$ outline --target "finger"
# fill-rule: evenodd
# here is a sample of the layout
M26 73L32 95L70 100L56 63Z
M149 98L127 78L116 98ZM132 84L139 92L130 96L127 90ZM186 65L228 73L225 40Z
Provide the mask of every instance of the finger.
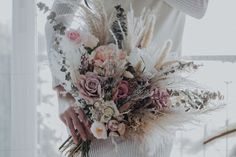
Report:
M71 135L75 144L78 144L78 141L75 129L71 118L67 118L66 120L67 126L68 126L71 133Z
M78 112L80 121L82 121L84 128L85 131L88 139L92 139L93 136L91 130L90 129L91 123L87 117L86 116L83 110L81 109L79 109Z
M92 139L93 136L90 129L90 124L91 124L89 120L87 119L89 118L82 118L84 119L83 122L81 122L79 121L78 116L76 113L76 120L80 122L77 122L80 123L80 127L81 125L85 133L86 137L86 139ZM85 116L85 114L80 114L83 116Z
M92 133L90 127L91 129L91 122L87 117L85 124L85 126L87 130L91 135Z
M73 114L72 117L72 122L74 126L78 131L81 137L85 142L87 138L87 136L85 130L83 127L83 125L78 118L79 117L75 114Z
M85 131L87 138L87 139L91 140L93 136L91 131L90 128L89 128L84 125L82 125Z
M79 109L78 112L80 121L83 123L85 123L83 124L87 127L85 128L90 128L90 123L85 114L83 110L81 109Z

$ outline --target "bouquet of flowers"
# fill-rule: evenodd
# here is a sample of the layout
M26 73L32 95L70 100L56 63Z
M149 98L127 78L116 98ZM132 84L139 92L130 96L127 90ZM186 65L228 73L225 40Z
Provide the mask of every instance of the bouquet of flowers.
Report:
M209 108L211 100L222 99L220 92L211 92L199 87L195 82L187 79L184 74L197 70L200 65L190 62L179 60L167 60L168 53L171 51L172 41L167 41L161 49L155 47L155 43L152 39L155 22L155 16L150 10L143 10L141 17L135 17L131 6L130 11L125 11L120 4L115 7L113 13L109 19L103 7L99 0L95 0L89 7L74 1L66 1L76 12L73 16L75 22L80 21L79 27L75 28L57 22L56 13L52 11L43 3L38 3L38 7L46 12L50 11L48 18L52 25L56 34L52 51L56 60L52 67L55 75L60 81L66 92L71 94L76 101L74 108L75 110L82 109L91 123L91 131L96 139L105 139L114 137L143 139L149 130L158 125L165 119L174 115L178 115L164 125L172 125L176 128L194 116L205 111ZM78 154L83 156L88 156L89 148L91 141L83 141L81 138L78 145L73 144L72 138L70 136L60 148L61 152L67 152L69 157Z

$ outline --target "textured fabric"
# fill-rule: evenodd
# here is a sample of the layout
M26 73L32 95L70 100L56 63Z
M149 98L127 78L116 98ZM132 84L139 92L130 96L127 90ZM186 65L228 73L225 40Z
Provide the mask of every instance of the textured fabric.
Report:
M157 17L157 22L154 33L154 38L158 47L160 48L166 40L171 39L173 42L172 54L168 57L178 58L181 54L181 48L182 38L185 20L185 14L187 14L197 18L201 18L204 14L206 9L208 0L146 0L103 0L107 12L109 16L113 8L116 4L122 3L128 11L129 7L128 2L132 1L132 5L135 13L138 16L144 7L153 10ZM91 146L90 157L148 157L149 150L141 149L140 144L131 140L124 140L116 139L117 147L117 152L111 140L97 140L93 141ZM58 4L56 0L53 6L53 10L58 14L57 21L69 26L72 22L72 18L66 17L62 15L73 13L73 12L67 4ZM151 157L169 157L171 150L172 146L172 142L166 141L164 137L163 139L155 139L160 141L160 143L166 143L163 145L159 145L155 152ZM48 22L46 25L46 33L48 50L48 54L50 65L57 59L52 56L53 49L52 46L54 34L52 27ZM69 105L65 102L59 99L60 112L63 112ZM53 87L57 86L60 82L54 77L58 74L55 74L53 69L51 69L53 78Z
M187 14L196 18L202 18L204 15L206 11L208 4L208 0L164 0L173 7L186 13Z
M168 143L167 143L164 145L159 145L154 154L149 155L145 148L140 146L140 143L130 140L126 140L116 139L115 141L117 144L117 149L110 138L107 140L97 140L92 142L90 153L90 157L169 157L171 152L172 146L172 142Z
M52 46L54 42L54 39L55 33L52 26L48 21L45 26L45 31L47 44L47 48L49 63L50 69L51 67L52 79L52 86L53 88L60 84L60 81L55 77L56 75L53 70L51 65L55 62L56 59L55 58L53 55L53 51L54 51ZM61 23L62 22L65 26L69 26L71 24L72 20L72 18L65 17L64 15L68 14L72 14L74 13L72 9L65 3L57 3L57 1L55 1L52 7L52 9L57 15L57 23Z

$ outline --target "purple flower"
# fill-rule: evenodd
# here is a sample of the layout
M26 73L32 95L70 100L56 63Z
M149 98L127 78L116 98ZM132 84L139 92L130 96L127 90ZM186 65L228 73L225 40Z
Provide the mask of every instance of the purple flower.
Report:
M168 100L170 96L166 90L161 90L158 88L154 88L151 92L151 98L153 103L158 109L162 109L166 107L167 107Z
M76 84L79 91L80 96L87 101L92 103L96 100L100 98L101 98L102 94L101 84L100 81L99 76L93 73L87 73L84 75L80 76L80 77Z
M67 33L67 37L72 41L81 42L80 33L76 31L68 31Z

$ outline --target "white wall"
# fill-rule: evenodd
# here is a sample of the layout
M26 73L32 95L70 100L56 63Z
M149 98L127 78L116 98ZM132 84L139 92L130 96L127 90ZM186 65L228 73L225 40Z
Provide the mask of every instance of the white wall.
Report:
M236 55L236 10L235 8L236 4L236 0L209 0L209 4L208 9L204 18L200 20L189 17L187 18L183 42L183 54L186 55Z

